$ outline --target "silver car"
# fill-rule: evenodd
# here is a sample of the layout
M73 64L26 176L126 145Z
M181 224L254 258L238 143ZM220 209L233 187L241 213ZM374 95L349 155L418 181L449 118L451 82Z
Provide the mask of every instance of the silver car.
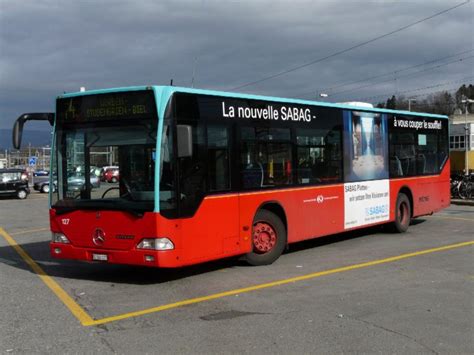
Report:
M79 191L83 189L85 184L85 179L83 175L75 175L68 177L68 186L69 190L75 191ZM94 174L90 174L90 180L91 188L99 188L100 186L100 181L99 177Z
M68 189L72 191L80 191L84 188L85 180L83 175L78 174L68 177ZM48 193L50 189L49 183L49 179L40 179L36 180L34 185L34 189L43 193ZM98 176L91 174L90 177L91 188L100 188L100 180ZM53 192L56 191L57 185L57 180L55 179L53 183Z

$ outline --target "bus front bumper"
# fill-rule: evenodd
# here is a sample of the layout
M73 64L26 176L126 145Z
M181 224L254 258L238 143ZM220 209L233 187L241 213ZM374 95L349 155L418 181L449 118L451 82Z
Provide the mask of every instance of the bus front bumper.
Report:
M155 267L170 268L182 266L176 250L163 251L147 250L122 250L100 249L77 247L70 244L58 243L50 242L50 252L52 257L56 259L69 259L103 263L137 265Z

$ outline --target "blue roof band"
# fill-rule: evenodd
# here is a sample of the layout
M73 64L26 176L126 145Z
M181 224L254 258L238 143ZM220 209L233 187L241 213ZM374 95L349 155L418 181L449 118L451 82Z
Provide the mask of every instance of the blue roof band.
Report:
M173 86L136 86L132 87L126 87L70 93L58 96L58 98L76 97L76 96L100 94L129 91L148 90L153 89L155 92L155 97L161 99L158 105L166 104L162 99L168 99L173 93L177 92L217 96L222 97L259 100L304 105L318 106L361 111L366 111L399 115L406 115L446 119L448 119L448 116L435 114L423 113L408 111L395 110L376 108L368 108L344 104L323 102L297 99L292 99L277 97L257 95L228 92L212 90L197 89Z

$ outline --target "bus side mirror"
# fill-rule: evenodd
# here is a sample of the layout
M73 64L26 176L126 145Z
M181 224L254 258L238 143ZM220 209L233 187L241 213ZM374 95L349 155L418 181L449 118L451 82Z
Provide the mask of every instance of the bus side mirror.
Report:
M17 119L14 124L13 130L13 134L12 138L13 142L13 147L16 149L20 149L21 144L22 136L24 121L19 119Z
M21 145L22 135L24 123L31 120L44 120L49 122L52 127L54 124L54 113L26 113L28 114L23 114L17 118L14 125L12 133L12 141L14 149L20 149Z
M178 158L191 157L193 153L192 131L192 127L189 125L177 125L177 142Z

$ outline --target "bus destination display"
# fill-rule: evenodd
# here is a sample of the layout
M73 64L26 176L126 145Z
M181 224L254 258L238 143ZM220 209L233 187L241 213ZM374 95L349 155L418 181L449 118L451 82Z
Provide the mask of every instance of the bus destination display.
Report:
M133 91L129 92L92 95L88 95L77 97L57 99L57 117L59 122L68 123L90 122L114 120L135 119L147 119L156 117L156 108L152 91Z

